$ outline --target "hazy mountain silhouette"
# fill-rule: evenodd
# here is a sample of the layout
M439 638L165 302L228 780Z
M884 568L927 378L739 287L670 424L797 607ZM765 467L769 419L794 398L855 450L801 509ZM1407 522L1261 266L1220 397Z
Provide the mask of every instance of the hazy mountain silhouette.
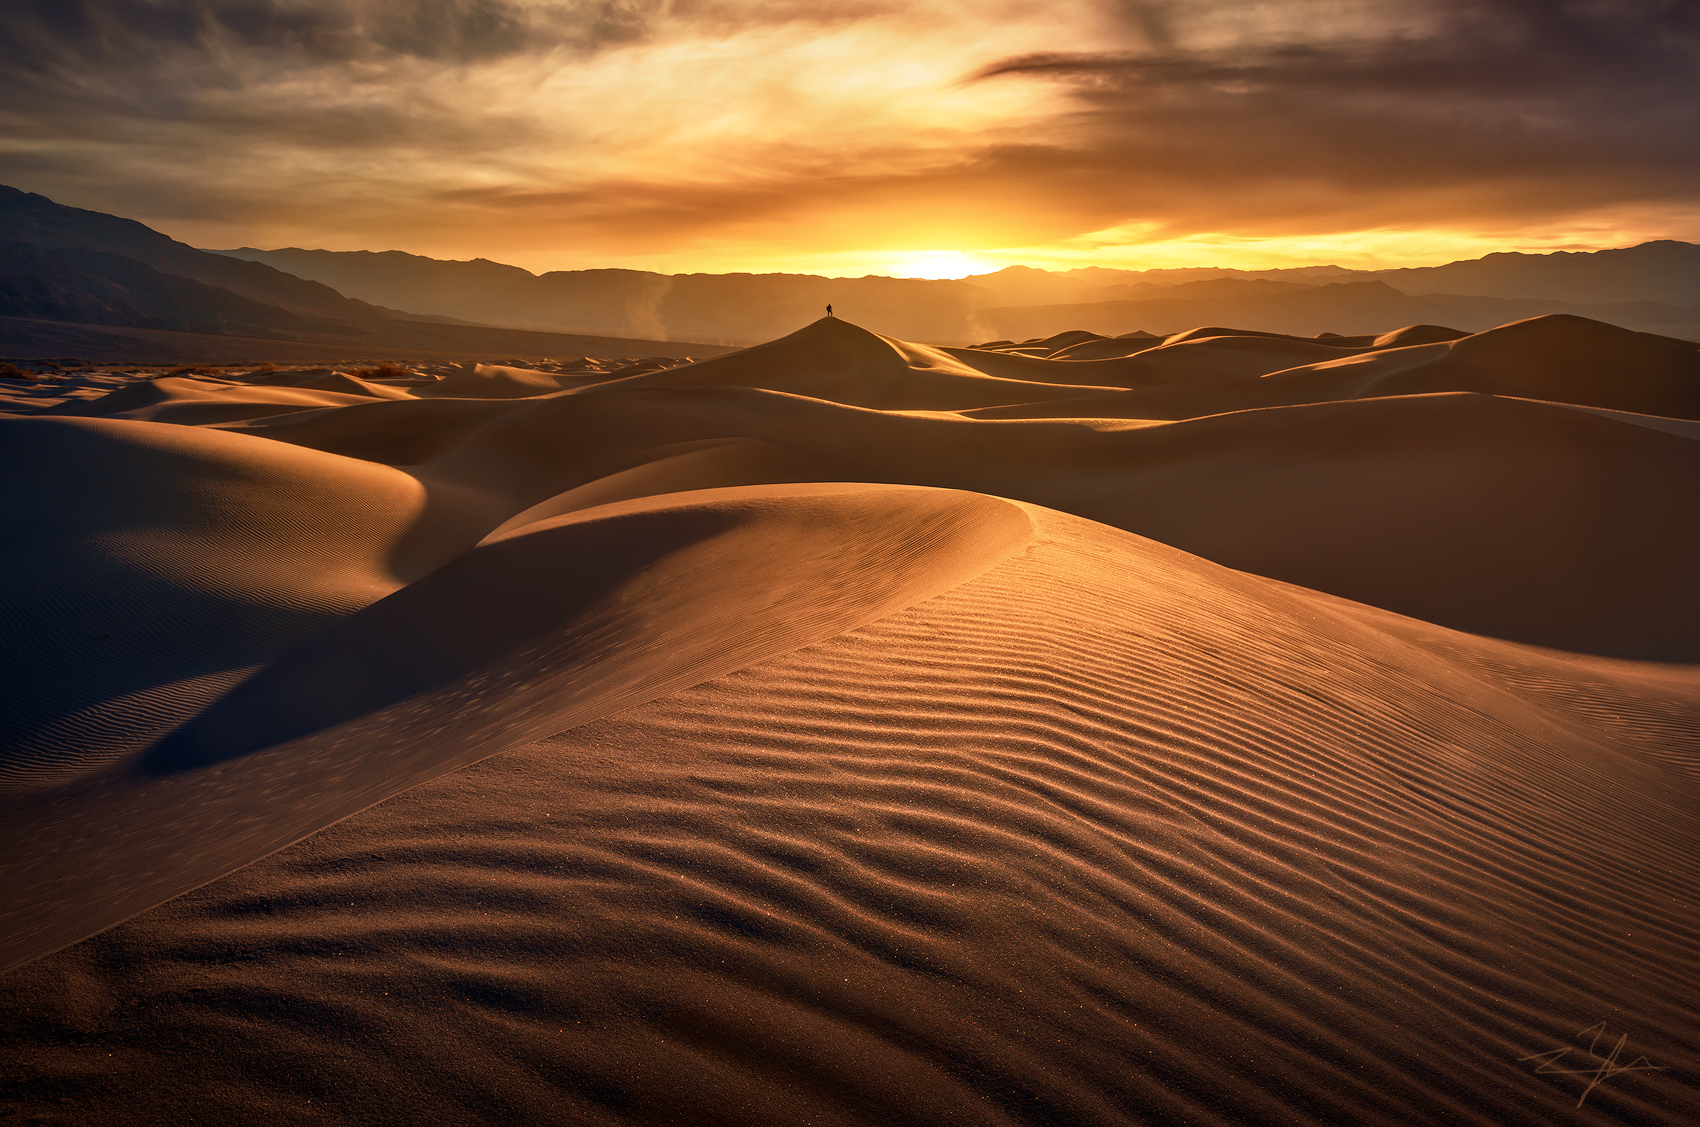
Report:
M1661 241L1623 250L1547 255L1503 254L1421 270L1355 271L1329 265L1259 272L1206 268L1138 272L1093 268L1054 272L1019 266L958 281L775 274L669 275L633 270L556 271L540 275L487 260L447 261L403 253L244 248L216 252L270 265L380 304L523 328L748 343L783 335L827 302L883 333L903 338L965 343L996 338L1024 339L1076 328L1114 335L1139 329L1165 335L1203 324L1230 323L1271 332L1303 334L1377 332L1389 324L1438 323L1474 331L1533 315L1568 313L1667 335L1700 337L1700 246Z
M1374 333L1391 324L1437 324L1471 332L1542 314L1574 314L1630 328L1686 338L1700 337L1700 246L1668 241L1592 253L1502 254L1425 269L1366 272L1327 266L1265 271L1204 268L1145 272L1087 268L1055 273L1021 266L960 280L770 274L674 275L616 268L539 274L487 260L444 261L411 254L284 249L200 251L132 220L60 205L44 197L0 185L0 317L416 350L631 354L631 345L689 341L732 346L781 337L829 304L887 336L947 343L1044 337L1075 328L1112 336L1138 331L1166 335L1213 323L1297 335ZM481 326L576 336L503 348Z
M45 197L0 185L0 352L18 356L76 355L131 360L217 356L255 356L282 348L300 360L328 358L322 345L341 357L357 346L361 353L438 358L593 354L607 356L683 355L679 347L665 342L525 332L479 325L433 312L405 312L345 296L321 281L304 279L265 264L195 249L133 220L58 204ZM158 333L214 335L233 339L224 344L197 343L194 337L161 337ZM692 345L691 352L707 356L718 350ZM116 334L88 327L107 326L132 331ZM272 341L261 347L239 341Z
M1436 267L1377 271L1373 276L1408 294L1450 293L1478 296L1557 300L1579 303L1661 302L1681 306L1700 305L1700 245L1662 239L1627 248L1588 252L1554 252L1549 254L1495 253L1476 260L1460 261Z
M46 248L25 243L0 243L0 312L17 317L198 332L274 336L277 329L316 329L350 335L360 332L350 323L323 318L312 318L188 278L163 273L139 260L107 252L79 247Z
M73 272L99 279L88 300L70 298L70 289L59 290L66 310L115 308L114 303L165 310L191 292L175 286L167 287L177 294L135 292L124 298L113 289L159 287L158 277L185 279L222 290L260 305L306 317L333 318L351 323L391 319L396 311L381 309L364 301L347 298L325 284L296 277L258 262L247 262L198 250L133 220L58 204L45 197L0 185L0 241L18 248L36 247L33 260L54 273L60 287L74 287ZM245 318L244 325L274 328L289 321L276 314L224 302L224 314ZM115 262L53 253L70 250L96 251L150 268L141 272ZM2 310L12 316L45 316L8 304ZM98 323L132 324L131 319ZM203 299L217 303L223 300L203 294Z
M751 344L784 335L810 320L829 302L850 310L888 336L964 341L978 336L974 311L988 303L984 292L965 282L875 277L853 279L794 274L665 274L625 269L558 271L539 275L484 259L451 262L398 252L335 252L319 250L244 248L215 252L267 264L385 305L522 328Z

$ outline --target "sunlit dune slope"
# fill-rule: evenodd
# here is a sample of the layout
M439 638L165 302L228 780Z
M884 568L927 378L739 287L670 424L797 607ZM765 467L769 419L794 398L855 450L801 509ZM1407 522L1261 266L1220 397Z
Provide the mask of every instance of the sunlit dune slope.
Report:
M1015 1124L1268 1123L1544 1125L1569 1116L1587 1078L1539 1075L1519 1058L1560 1046L1602 1017L1651 1063L1682 1061L1700 1027L1680 985L1697 973L1694 778L1648 749L1662 740L1694 766L1696 729L1641 723L1597 688L1582 708L1527 687L1594 683L1599 662L1473 639L1245 575L1083 519L1032 509L1035 539L982 576L881 620L429 784L4 981L13 1037L111 1046L110 1081L85 1104L117 1124L143 1114L229 1114L288 1097L309 1068L318 1114L415 1122ZM1676 1070L1620 1076L1590 1093L1582 1121L1683 1124L1700 1108L1693 1079ZM1608 667L1622 697L1680 707L1696 686ZM66 1084L75 1053L31 1057L30 1079ZM216 1045L181 1065L162 1056L174 1044ZM1521 664L1517 684L1486 671L1510 654ZM147 1081L163 1066L188 1078L166 1089Z
M626 387L742 386L764 388L857 406L887 410L950 410L1053 399L1081 394L1087 387L1053 386L1057 379L1039 381L985 372L958 358L963 350L937 349L877 336L840 319L826 318L780 340L681 368L624 378L611 386ZM1082 384L1098 384L1081 374Z
M1056 409L1042 404L959 418L948 412L909 417L754 387L709 385L709 373L742 362L741 377L784 388L816 371L791 356L802 333L770 360L759 348L730 358L528 399L411 399L288 411L253 402L251 419L222 421L220 427L398 465L429 487L433 516L492 531L534 506L544 515L665 489L753 484L763 480L859 480L930 485L1021 498L1151 536L1220 562L1475 632L1628 657L1700 659L1700 597L1686 578L1698 564L1696 447L1681 430L1700 382L1700 350L1570 318L1541 318L1447 343L1392 347L1331 364L1198 384L1188 361L1169 370L1174 383L1117 395L1135 399L1174 392L1208 405L1160 425L1104 422L1100 401L1063 403L1082 414L1059 420L1008 418ZM1289 340L1215 335L1147 351L1238 359ZM886 341L838 320L815 326L877 358L872 383L889 385L901 354ZM203 403L238 411L230 385L210 384ZM171 406L184 412L204 405L173 379ZM820 349L848 381L855 359ZM273 385L280 403L300 407L292 391ZM1070 369L1070 363L1019 357L1022 362ZM1610 414L1612 403L1656 413ZM1245 407L1246 388L1271 406Z
M42 413L57 416L118 418L197 425L294 413L315 408L352 406L378 399L396 400L413 398L402 390L367 384L349 375L327 372L324 377L304 379L293 385L256 386L209 377L165 377L129 385L95 401L74 401Z
M0 704L0 959L5 1108L22 1119L155 1122L1050 1124L1689 1124L1700 1119L1693 984L1700 974L1700 348L1560 316L1467 335L1434 326L1310 340L1210 326L1164 339L1082 333L948 350L887 339L833 318L724 359L171 375L41 414L0 416L6 693ZM1588 1078L1521 1059L1568 1046L1572 1063L1593 1060L1585 1030L1603 1021L1637 1066Z
M961 489L1029 500L1159 539L1220 562L1464 629L1590 652L1673 660L1700 660L1700 593L1688 578L1700 565L1700 446L1682 436L1564 405L1472 393L1360 396L1356 385L1340 399L1130 427L1088 419L1032 420L903 416L742 387L639 388L617 381L489 417L479 401L466 404L483 424L410 471L442 491L475 483L491 513L566 511L603 492L551 500L600 478L655 463L606 496L630 496L633 488L685 488L698 461L709 485L746 484L768 472L795 480L880 480ZM348 432L338 411L257 421L244 429L355 456L379 456L365 427ZM731 451L671 463L686 444L735 438L759 441L773 467L718 477ZM1628 361L1601 378L1629 383L1637 373ZM1524 378L1516 390L1568 391ZM400 403L360 411L401 413L413 405Z
M1133 343L1116 338L1087 340L1037 355L993 349L946 349L961 362L992 375L1052 383L1069 374L1078 382L1130 389L1178 384L1210 383L1258 376L1307 364L1331 361L1358 354L1365 349L1274 336L1227 334L1207 337L1193 337L1129 348ZM1081 358L1082 349L1104 354L1089 360Z
M416 394L433 398L464 398L497 399L524 398L561 390L561 381L546 373L506 366L478 364L438 383L417 389Z
M1356 354L1235 375L1262 376L1200 387L1169 380L1120 394L1109 393L1039 404L978 410L975 415L986 418L1088 417L1181 420L1205 414L1361 398L1446 391L1466 391L1544 400L1687 419L1700 418L1700 347L1569 316L1552 316L1523 321L1451 341L1365 349ZM1194 338L1194 345L1248 343L1257 337Z

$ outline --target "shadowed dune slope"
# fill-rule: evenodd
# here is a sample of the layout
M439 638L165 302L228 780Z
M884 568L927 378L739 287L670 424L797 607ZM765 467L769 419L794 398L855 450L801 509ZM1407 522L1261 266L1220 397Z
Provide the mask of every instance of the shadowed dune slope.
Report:
M426 463L456 448L497 418L523 411L530 405L527 400L416 399L404 401L366 403L331 411L305 411L223 424L224 429L270 438L356 458L400 466Z
M398 573L422 564L396 555L426 507L426 491L414 478L386 466L218 431L154 423L95 419L0 419L0 470L8 485L0 494L10 546L2 558L6 646L0 649L0 675L8 689L0 716L0 783L16 785L75 775L149 741L206 702L245 670L403 585ZM471 543L423 544L445 559Z
M1588 660L1478 640L1234 572L1078 518L1033 509L1035 540L981 577L871 624L434 781L0 983L22 1081L116 1125L186 1117L435 1123L1214 1124L1683 1125L1700 1113L1690 1059L1700 1026L1684 985L1700 974L1692 779L1647 750L1661 739L1697 737L1548 700L1538 688L1594 679ZM1601 1021L1651 1070L1614 1074L1575 1108L1589 1077L1541 1073L1523 1057L1563 1047L1586 1062L1577 1031ZM1618 692L1669 706L1693 699L1694 673L1642 680L1616 666ZM1518 662L1516 684L1487 670Z
M234 868L415 783L491 754L866 622L970 577L1025 540L1028 525L1020 510L995 498L905 487L841 484L770 486L645 498L536 522L477 547L366 608L324 606L317 635L248 654L247 679L192 718L173 714L176 729L142 754L130 746L94 757L73 737L53 746L51 762L26 743L3 764L14 793L1 796L0 876L11 894L0 912L0 960L10 966L66 944ZM182 613L213 629L217 614L192 607ZM45 615L57 606L50 593L38 600ZM190 639L172 640L189 655Z
M675 492L780 482L841 481L845 476L838 465L774 443L745 439L713 439L645 449L630 468L615 471L554 495L510 518L490 534L493 538L560 515L615 502Z

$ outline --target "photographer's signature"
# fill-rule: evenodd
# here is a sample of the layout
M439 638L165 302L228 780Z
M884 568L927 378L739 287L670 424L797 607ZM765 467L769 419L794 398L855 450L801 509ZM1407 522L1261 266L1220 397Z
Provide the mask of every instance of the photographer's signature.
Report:
M1556 1073L1589 1076L1590 1080L1579 1097L1576 1107L1580 1107L1587 1096L1603 1081L1627 1072L1662 1071L1664 1067L1651 1065L1645 1057L1637 1057L1631 1064L1620 1063L1628 1037L1627 1033L1620 1036L1607 1055L1603 1056L1596 1051L1600 1042L1606 1035L1606 1023L1602 1022L1580 1032L1576 1037L1577 1041L1590 1037L1587 1053L1600 1063L1591 1067L1573 1068L1559 1066L1563 1058L1574 1050L1570 1047L1562 1047L1520 1058L1518 1062L1541 1061L1536 1073Z

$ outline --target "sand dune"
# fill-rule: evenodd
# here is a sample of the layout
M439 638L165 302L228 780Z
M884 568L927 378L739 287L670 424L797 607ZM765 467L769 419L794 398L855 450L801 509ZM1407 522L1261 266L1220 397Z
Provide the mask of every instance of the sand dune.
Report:
M952 410L1064 398L1090 389L1060 384L1055 379L1032 381L991 374L961 359L964 350L931 348L881 337L839 319L826 319L777 341L677 369L630 377L599 386L605 389L651 387L722 386L758 387L850 405L887 410Z
M1222 375L1222 381L1245 375L1227 386L1193 387L1174 379L1131 388L1129 396L1106 393L1043 404L978 409L977 418L1092 417L1182 419L1223 412L1391 395L1462 391L1554 401L1692 420L1700 410L1700 350L1692 344L1569 317L1544 317L1449 341L1373 346L1313 363ZM1236 337L1200 339L1234 341Z
M711 361L182 374L0 422L13 552L6 556L7 702L0 714L0 963L8 1111L45 1122L1092 1124L1695 1122L1700 954L1700 349L1575 318L1540 318L1469 336L1433 326L1312 340L1210 327L1165 339L1076 334L950 350L883 338L838 319ZM1589 1069L1626 1033L1622 1071Z

